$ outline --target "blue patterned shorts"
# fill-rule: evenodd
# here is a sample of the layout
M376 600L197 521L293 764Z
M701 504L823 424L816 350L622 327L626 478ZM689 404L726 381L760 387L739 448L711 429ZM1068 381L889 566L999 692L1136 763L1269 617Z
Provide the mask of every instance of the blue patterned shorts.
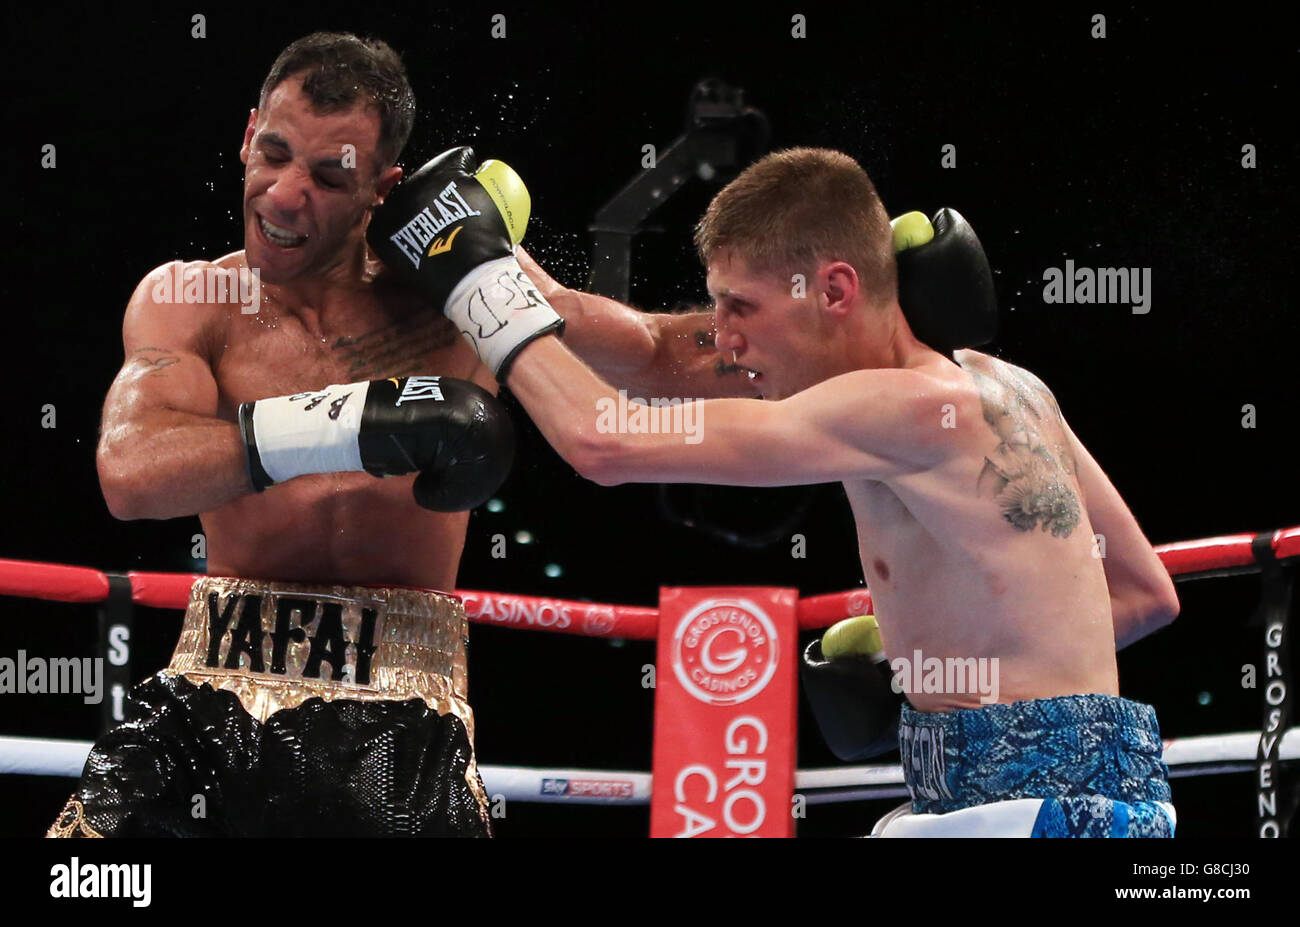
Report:
M921 713L904 706L899 734L903 771L915 814L944 814L970 807L1014 799L1035 798L1044 800L1033 826L1033 836L1173 837L1173 824L1159 802L1170 802L1171 795L1154 708L1114 696L1092 694L1023 701L941 713Z

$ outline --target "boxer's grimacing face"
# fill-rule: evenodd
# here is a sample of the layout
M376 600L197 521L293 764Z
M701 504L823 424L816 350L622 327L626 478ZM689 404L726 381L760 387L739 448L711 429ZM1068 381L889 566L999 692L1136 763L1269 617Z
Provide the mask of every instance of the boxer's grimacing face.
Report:
M339 113L315 114L297 76L284 80L268 96L265 107L251 113L239 158L246 165L243 203L246 261L251 268L258 268L265 283L282 284L328 272L360 248L367 212L398 181L402 171L395 166L378 173L376 155L380 124L375 108L360 103Z
M807 285L805 295L795 296L791 280L783 276L753 272L743 259L724 253L709 262L706 287L714 302L717 349L745 370L767 400L783 399L828 378L834 362L829 321L821 307L815 283Z

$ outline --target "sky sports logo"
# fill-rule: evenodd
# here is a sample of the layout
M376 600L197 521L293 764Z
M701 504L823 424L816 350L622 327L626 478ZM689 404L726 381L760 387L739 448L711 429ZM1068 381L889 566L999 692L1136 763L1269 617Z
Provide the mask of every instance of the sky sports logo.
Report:
M543 778L541 788L541 795L572 798L629 799L634 798L634 787L631 781L619 779L579 779Z

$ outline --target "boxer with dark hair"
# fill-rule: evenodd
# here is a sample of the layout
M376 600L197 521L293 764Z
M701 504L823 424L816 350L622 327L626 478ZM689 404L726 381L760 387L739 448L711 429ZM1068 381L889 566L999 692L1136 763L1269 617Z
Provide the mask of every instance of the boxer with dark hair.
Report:
M487 801L475 763L465 670L466 618L456 597L427 590L452 590L470 510L497 490L512 464L513 432L492 380L453 328L416 295L393 284L365 248L364 233L373 208L402 176L395 162L411 131L416 106L402 61L388 44L341 33L315 33L293 43L275 60L243 135L245 249L210 261L172 262L145 276L130 299L123 326L126 361L107 395L97 460L105 500L119 519L156 519L199 514L207 541L209 576L196 582L171 666L135 687L126 703L126 722L96 743L74 796L49 832L53 836L489 834ZM212 288L210 280L248 284Z

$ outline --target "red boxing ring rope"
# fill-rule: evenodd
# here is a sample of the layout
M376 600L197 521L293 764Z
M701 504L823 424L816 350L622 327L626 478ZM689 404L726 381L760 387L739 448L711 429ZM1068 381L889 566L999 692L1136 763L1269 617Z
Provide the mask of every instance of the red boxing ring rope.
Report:
M599 637L645 640L656 639L658 608L595 603L504 593L461 590L456 593L463 600L470 622ZM1202 575L1220 575L1225 571L1246 571L1259 566L1258 549L1265 545L1275 560L1300 557L1300 526L1273 531L1263 546L1258 541L1266 535L1238 534L1164 544L1154 548L1171 576L1192 579ZM94 603L106 600L109 594L109 573L93 568L0 558L0 594L63 602ZM797 620L801 630L822 629L844 618L872 612L871 593L866 588L799 599ZM133 603L147 607L185 609L196 574L132 571L125 574L131 581Z

